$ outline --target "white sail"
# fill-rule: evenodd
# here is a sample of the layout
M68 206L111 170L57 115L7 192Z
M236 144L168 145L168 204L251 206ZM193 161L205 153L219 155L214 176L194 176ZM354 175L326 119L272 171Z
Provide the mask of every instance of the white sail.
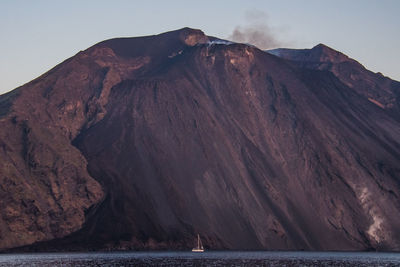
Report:
M193 251L191 252L204 252L204 250L199 234L197 236L197 246L191 250Z

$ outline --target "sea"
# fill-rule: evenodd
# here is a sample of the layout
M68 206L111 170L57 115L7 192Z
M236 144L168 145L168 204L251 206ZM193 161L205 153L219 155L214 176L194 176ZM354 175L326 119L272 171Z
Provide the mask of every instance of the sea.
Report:
M73 253L42 253L20 254L0 254L0 266L119 266L225 266L400 266L400 253L362 252L283 252L215 251L207 251L203 253L183 252L107 252Z

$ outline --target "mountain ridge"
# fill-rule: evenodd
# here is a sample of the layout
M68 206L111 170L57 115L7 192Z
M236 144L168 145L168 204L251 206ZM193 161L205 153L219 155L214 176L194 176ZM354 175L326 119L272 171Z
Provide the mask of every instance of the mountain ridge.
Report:
M105 40L79 53L30 83L19 88L17 95L0 96L0 108L12 104L0 117L1 197L0 249L24 246L21 250L110 249L188 249L199 232L206 247L220 249L399 250L400 240L396 215L400 208L398 192L399 183L400 135L396 100L397 86L387 86L374 76L367 90L358 80L371 74L353 63L346 67L356 73L341 70L344 61L326 57L317 64L304 61L298 64L287 58L271 55L254 47L243 44L215 42L199 30L183 29L154 36ZM29 194L31 202L25 203L28 188L39 190L40 196ZM387 91L386 95L376 96L380 86ZM383 109L369 98L383 103Z

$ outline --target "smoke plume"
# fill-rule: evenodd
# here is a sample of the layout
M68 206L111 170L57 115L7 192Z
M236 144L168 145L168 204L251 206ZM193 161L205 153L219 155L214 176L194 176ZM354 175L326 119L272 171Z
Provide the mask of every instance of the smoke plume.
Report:
M232 33L228 38L230 40L241 43L246 43L254 45L261 49L270 49L285 46L285 43L279 40L273 28L270 27L267 23L268 17L266 13L259 11L248 11L245 16L246 20L246 24L242 25L236 26Z

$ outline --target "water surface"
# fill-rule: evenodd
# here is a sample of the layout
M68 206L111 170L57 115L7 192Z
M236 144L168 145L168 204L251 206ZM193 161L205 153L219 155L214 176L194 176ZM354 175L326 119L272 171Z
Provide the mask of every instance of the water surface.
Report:
M400 266L400 253L353 252L251 252L229 251L207 251L203 253L181 252L105 252L83 253L47 253L25 254L0 254L0 266Z

